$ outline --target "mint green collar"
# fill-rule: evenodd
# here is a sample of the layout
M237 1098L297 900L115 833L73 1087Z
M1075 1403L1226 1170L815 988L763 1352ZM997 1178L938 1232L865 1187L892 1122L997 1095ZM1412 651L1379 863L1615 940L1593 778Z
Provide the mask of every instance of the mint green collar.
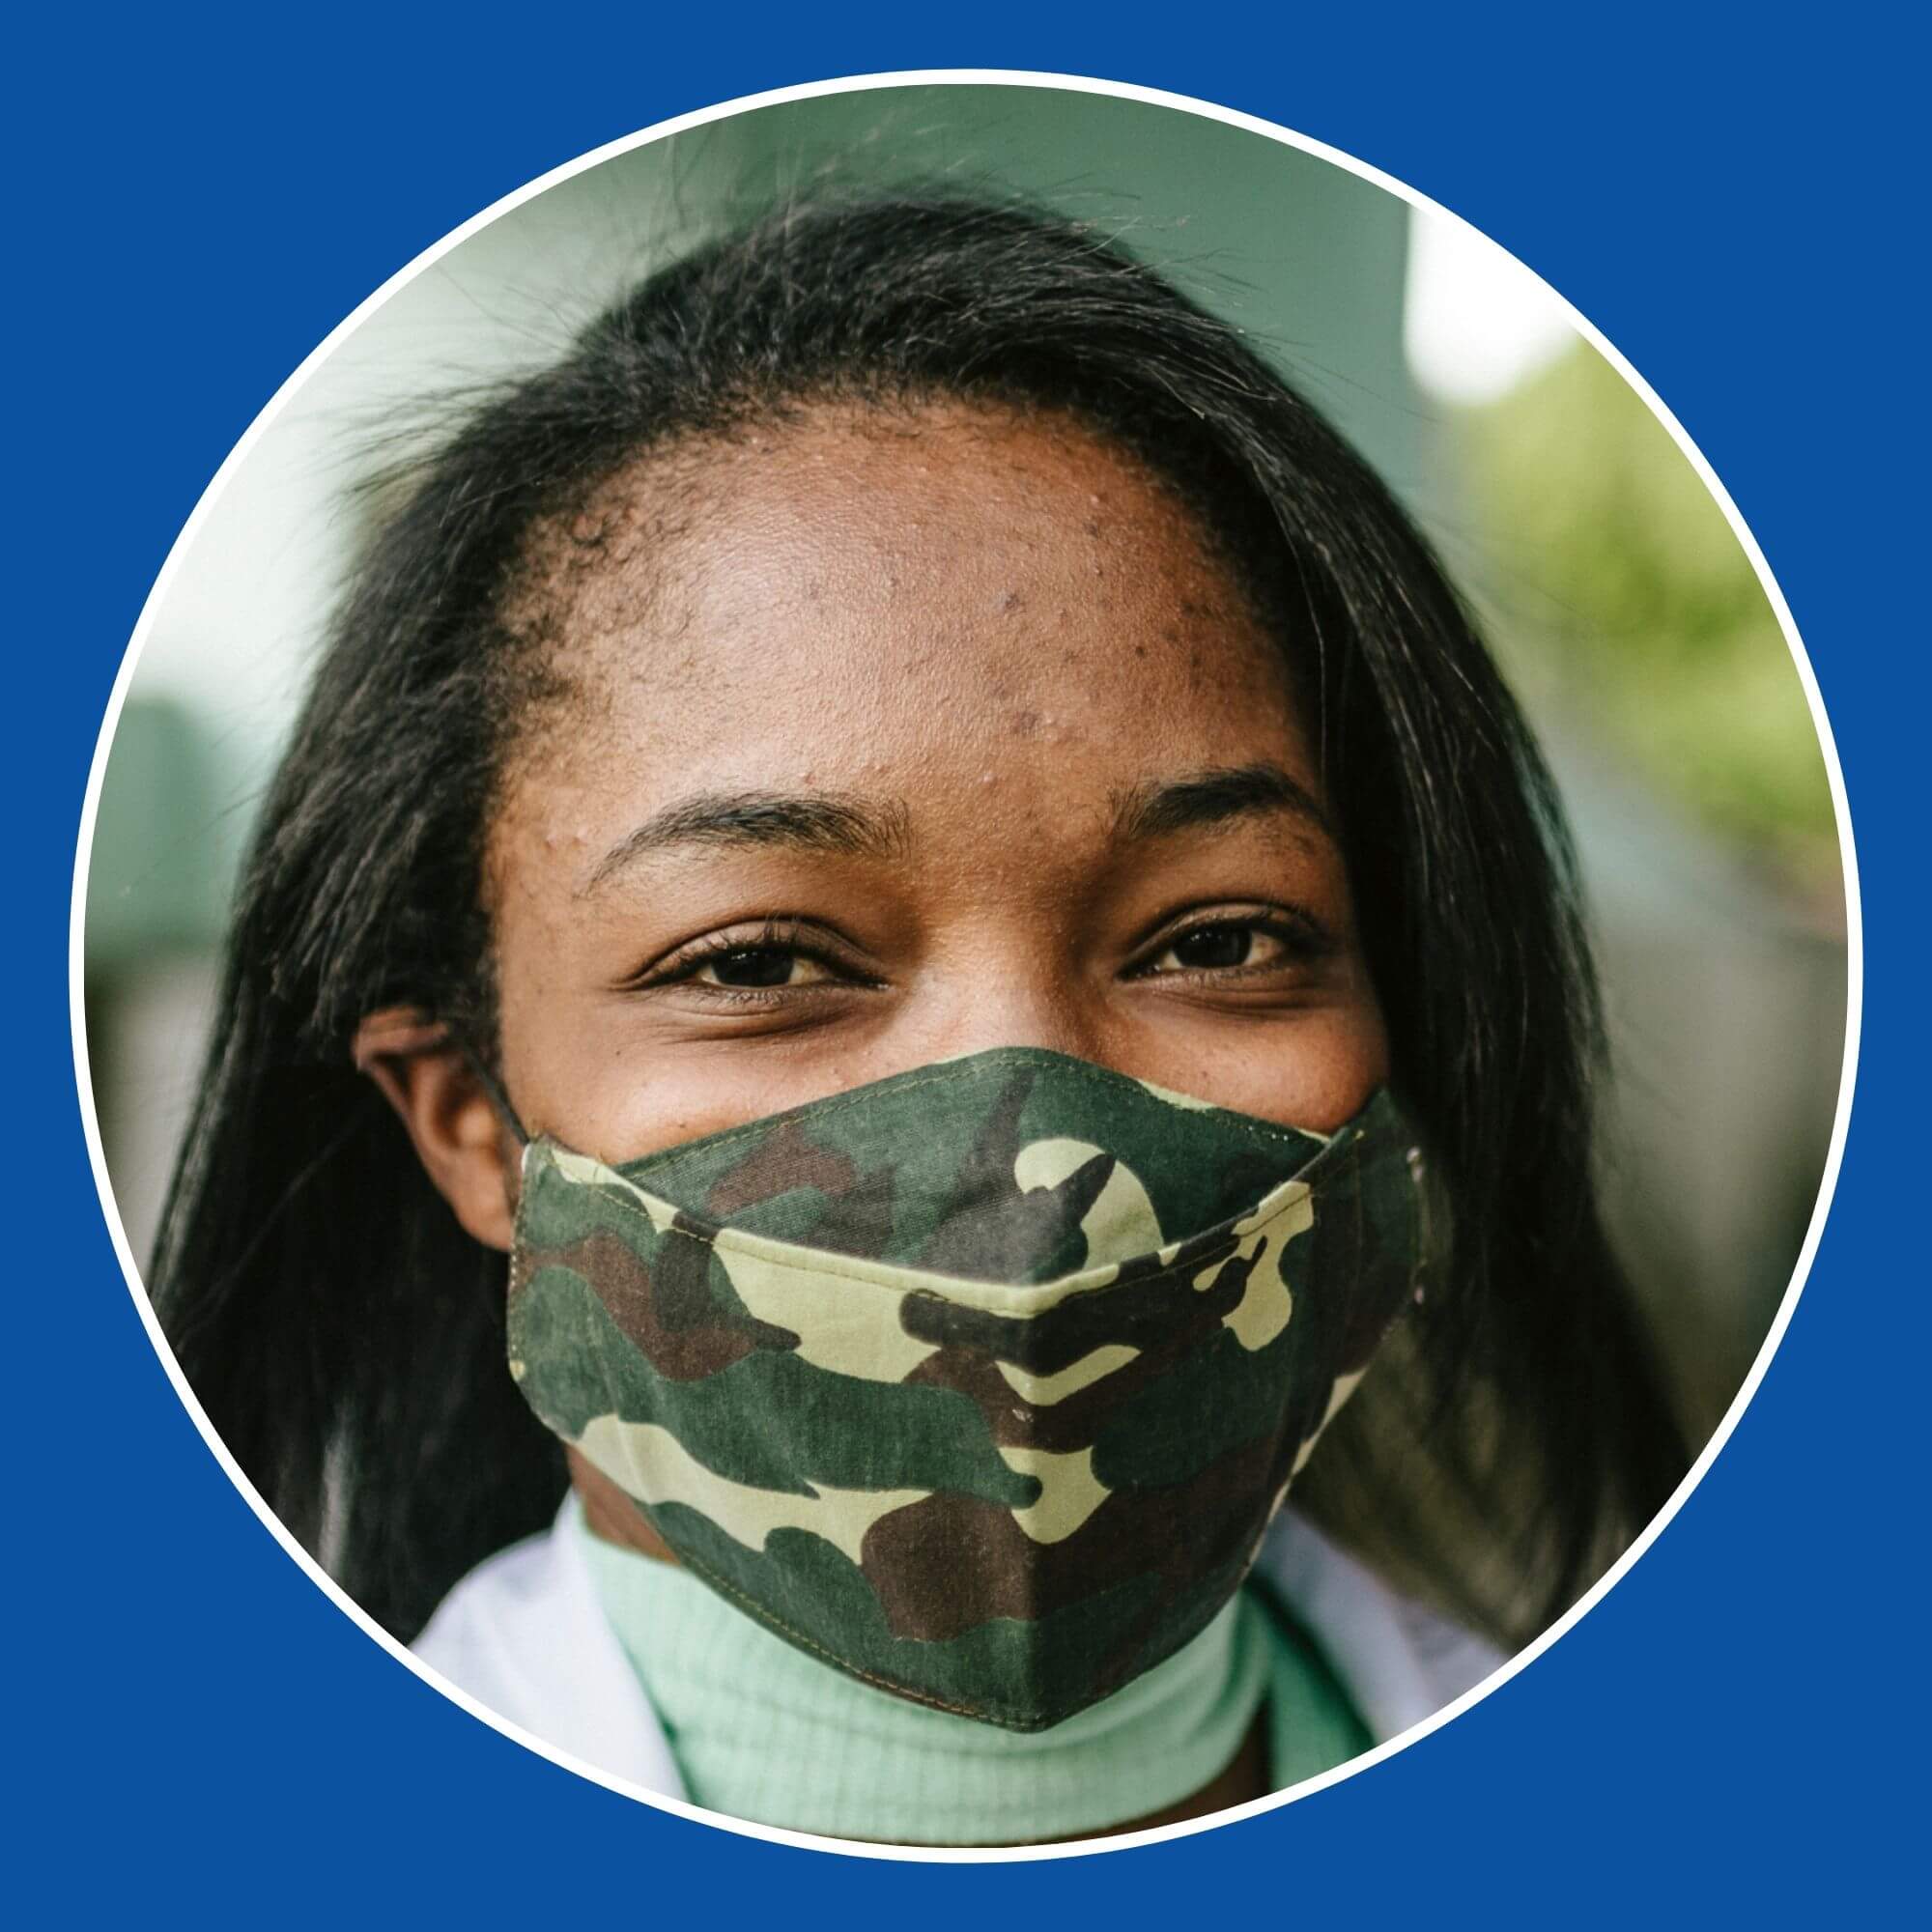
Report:
M802 1831L887 1843L1002 1844L1079 1836L1156 1811L1193 1795L1230 1764L1265 1701L1276 1788L1318 1774L1365 1749L1370 1740L1320 1659L1251 1584L1196 1639L1118 1692L1044 1732L1014 1732L913 1704L818 1663L729 1605L686 1571L612 1546L589 1532L575 1509L570 1514L603 1606L662 1723L693 1802L733 1817Z

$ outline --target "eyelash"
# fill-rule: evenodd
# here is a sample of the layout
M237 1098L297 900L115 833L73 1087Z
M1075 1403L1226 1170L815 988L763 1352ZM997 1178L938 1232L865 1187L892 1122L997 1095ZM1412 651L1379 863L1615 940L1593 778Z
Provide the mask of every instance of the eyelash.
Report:
M783 1001L794 1001L816 987L735 987L696 981L696 975L711 962L744 952L781 952L810 960L839 975L844 983L870 986L878 984L830 950L806 943L802 926L774 915L755 933L719 932L691 942L624 983L626 990L640 991L689 983L719 1004L739 1007L765 1007Z
M1296 908L1269 908L1239 915L1224 911L1166 929L1141 948L1142 961L1122 976L1130 980L1157 979L1224 984L1280 969L1281 963L1312 963L1333 952L1334 939L1318 920ZM876 987L880 982L869 979L830 949L809 944L803 926L774 915L754 933L722 932L696 939L624 983L626 990L641 991L681 984L694 986L716 1004L737 1008L770 1008L829 987L809 986L736 987L698 981L696 976L713 961L747 952L781 952L824 966L848 986ZM1153 973L1151 963L1197 934L1232 927L1280 941L1288 956L1284 962Z
M1310 915L1294 908L1264 908L1244 913L1222 911L1169 928L1143 950L1143 963L1127 972L1127 979L1156 978L1223 983L1278 970L1283 963L1312 963L1332 954L1335 941L1324 926ZM1198 934L1231 928L1280 941L1287 956L1285 961L1219 968L1197 968L1155 974L1151 963Z

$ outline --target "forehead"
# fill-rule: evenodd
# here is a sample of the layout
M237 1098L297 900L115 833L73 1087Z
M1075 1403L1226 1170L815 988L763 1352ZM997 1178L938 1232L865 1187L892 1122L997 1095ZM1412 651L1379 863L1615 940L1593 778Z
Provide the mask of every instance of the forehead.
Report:
M1135 460L1069 422L951 404L889 411L825 406L792 420L655 456L541 539L510 622L540 641L558 698L516 767L505 815L564 797L652 810L684 791L728 784L888 790L937 806L965 786L1009 786L1063 807L1084 791L1115 792L1163 766L1234 766L1267 757L1311 774L1279 648L1190 511Z

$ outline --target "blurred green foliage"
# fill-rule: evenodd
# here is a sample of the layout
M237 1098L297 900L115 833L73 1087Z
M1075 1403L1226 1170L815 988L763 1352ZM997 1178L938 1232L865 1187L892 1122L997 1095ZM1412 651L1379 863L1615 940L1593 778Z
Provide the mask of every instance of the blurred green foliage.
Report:
M1460 412L1452 424L1452 454L1486 566L1488 614L1499 655L1531 706L1587 723L1607 746L1735 847L1807 886L1836 875L1835 827L1824 760L1799 675L1768 600L1742 547L1697 472L1639 396L1592 347L1582 343L1494 404Z

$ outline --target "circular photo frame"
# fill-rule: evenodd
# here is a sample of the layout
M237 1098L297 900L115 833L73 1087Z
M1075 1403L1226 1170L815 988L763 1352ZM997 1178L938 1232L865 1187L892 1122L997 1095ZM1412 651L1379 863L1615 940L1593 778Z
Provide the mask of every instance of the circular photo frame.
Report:
M475 216L370 296L279 389L222 466L162 567L115 686L89 784L74 888L75 1058L96 1180L137 1307L186 1409L251 1508L339 1609L463 1709L579 1775L689 1818L782 1842L899 1859L994 1861L1136 1846L1254 1815L1378 1766L1547 1652L1625 1574L1701 1479L1758 1385L1815 1254L1845 1138L1858 1036L1859 904L1844 785L1814 676L1765 558L1711 468L1636 370L1528 269L1425 196L1319 143L1199 100L1056 75L841 79L722 104L582 156Z

